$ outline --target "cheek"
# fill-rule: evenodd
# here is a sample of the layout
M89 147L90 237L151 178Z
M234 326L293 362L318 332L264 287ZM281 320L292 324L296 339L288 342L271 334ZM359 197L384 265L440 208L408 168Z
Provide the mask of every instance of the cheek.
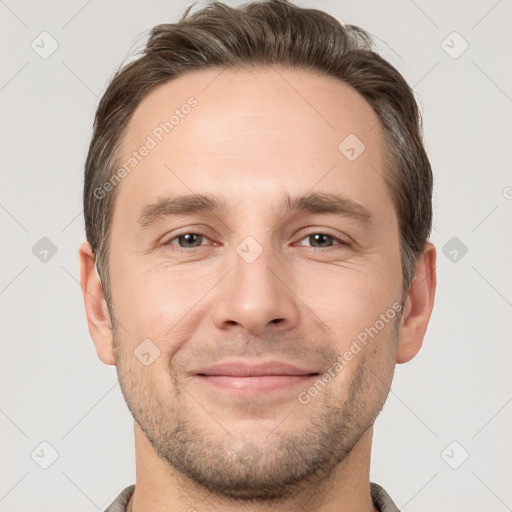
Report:
M141 265L130 270L121 271L119 267L116 271L116 289L113 288L113 299L118 319L130 334L129 339L132 350L146 338L155 343L163 357L158 363L168 360L184 340L188 339L200 320L205 316L195 314L202 308L200 299L204 298L218 279L215 273L207 269L199 271L190 269L163 267L148 269Z
M378 322L379 331L385 331L396 314L395 308L399 307L398 303L401 285L400 276L390 263L386 269L382 264L366 265L355 263L338 268L334 271L327 266L311 267L300 273L296 281L296 293L307 306L306 310L312 312L311 318L324 330L325 336L336 339L337 350L341 352L347 349L351 342L359 336L364 339L364 333ZM381 315L386 315L382 326Z
M336 375L335 384L332 391L335 403L341 403L350 398L350 389L357 388L357 401L362 411L366 410L372 403L380 402L387 395L393 374L395 363L394 355L396 347L392 341L394 322L391 313L387 322L382 321L382 325L373 323L369 328L364 328L356 335L339 341L337 349L339 350L338 365L332 365L332 370Z

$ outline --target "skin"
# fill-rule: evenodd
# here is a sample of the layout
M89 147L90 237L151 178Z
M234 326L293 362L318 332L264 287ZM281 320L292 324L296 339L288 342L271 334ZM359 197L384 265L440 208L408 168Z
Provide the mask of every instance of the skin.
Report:
M130 507L136 512L189 510L214 511L372 511L369 475L373 423L386 399L396 363L408 362L420 350L433 306L436 282L434 246L428 242L416 266L415 276L401 315L387 323L306 406L296 398L311 385L243 396L211 387L193 373L199 368L232 356L252 361L283 360L323 375L364 329L374 325L380 316L402 300L398 221L386 182L383 137L376 115L361 95L340 81L304 70L261 68L251 70L213 69L190 72L156 88L141 102L129 124L118 161L124 162L161 121L193 95L199 103L120 183L113 214L110 256L113 318L109 315L89 244L80 246L81 281L89 329L99 357L105 364L116 364L123 393L134 419L137 485ZM147 230L141 230L136 221L144 206L165 195L214 193L227 198L227 209L215 213L199 212L179 217L164 218ZM330 213L284 212L278 207L283 193L323 192L343 194L367 208L374 217L372 229L353 219ZM364 142L366 150L352 163L337 149L341 141L351 132ZM250 264L235 249L248 235L254 238L264 251ZM147 367L133 353L143 339L149 339L161 352ZM203 233L196 246L176 234ZM310 237L317 232L332 235L323 246Z

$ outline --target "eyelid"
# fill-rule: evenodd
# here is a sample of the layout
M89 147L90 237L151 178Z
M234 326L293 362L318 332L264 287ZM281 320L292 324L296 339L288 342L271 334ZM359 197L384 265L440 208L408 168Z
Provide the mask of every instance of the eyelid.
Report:
M332 233L329 229L315 228L309 232L303 235L299 240L299 242L312 235L317 234L321 234L329 236L335 240L335 241L340 242L338 245L350 246L350 241L348 235L345 240L342 236ZM324 250L324 251L333 247L322 248L324 249L312 247L311 248L315 249Z
M188 228L184 229L181 231L172 234L162 245L167 246L165 245L171 246L179 250L182 250L190 252L192 248L188 249L175 244L170 243L181 236L188 234L195 234L203 237L211 241L216 245L220 245L214 241L210 236L206 234L204 229L196 229L188 227ZM194 249L205 246L202 244Z
M337 234L332 233L329 229L322 228L318 228L313 228L308 232L303 234L294 245L305 247L304 245L297 243L302 241L306 238L315 234L323 234L329 236L338 243L333 246L324 248L310 247L312 249L316 249L324 252L337 246L345 246L350 247L351 243L347 235L347 240ZM171 242L183 235L188 234L195 234L203 237L213 242L213 245L221 245L210 238L203 229L196 229L189 227L187 227L171 236L163 245L170 246L178 250L189 252L209 244L201 244L200 246L189 248L180 247L179 245L173 244Z

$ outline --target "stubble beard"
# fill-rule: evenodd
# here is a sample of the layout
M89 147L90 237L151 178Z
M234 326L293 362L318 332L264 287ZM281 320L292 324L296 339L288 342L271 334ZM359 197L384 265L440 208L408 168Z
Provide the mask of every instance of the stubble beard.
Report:
M131 353L124 354L114 327L114 352L121 389L128 408L158 456L172 468L202 488L218 496L239 501L266 503L278 503L291 497L306 485L327 480L337 466L345 460L364 433L371 427L382 408L387 397L394 369L386 377L389 384L377 376L367 357L362 360L342 403L336 403L331 386L336 386L332 382L307 405L294 404L295 411L286 419L284 410L282 423L268 436L258 441L245 441L230 434L229 430L223 429L209 416L211 426L206 423L203 409L200 417L192 412L187 404L197 404L175 375L169 373L174 391L174 397L162 397L162 393L142 378L142 365L137 366ZM281 429L297 415L311 415L298 431ZM397 341L400 319L396 318L392 327L391 340L378 340L394 347ZM311 414L310 409L315 403L317 407ZM318 400L323 400L320 408Z

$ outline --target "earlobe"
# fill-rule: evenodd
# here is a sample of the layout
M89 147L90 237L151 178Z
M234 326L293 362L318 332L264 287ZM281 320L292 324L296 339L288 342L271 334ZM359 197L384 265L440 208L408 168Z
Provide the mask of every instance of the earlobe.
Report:
M435 247L432 243L427 242L422 254L418 259L415 268L415 275L410 287L408 295L406 300L402 317L397 354L397 363L404 363L410 361L418 353L421 348L428 324L433 308L436 286L436 251Z
M84 302L89 332L95 345L98 356L103 363L111 365L115 365L115 360L113 352L113 337L111 329L111 320L104 296L103 289L97 269L95 258L89 243L85 242L80 247L79 251L80 265L80 281Z

